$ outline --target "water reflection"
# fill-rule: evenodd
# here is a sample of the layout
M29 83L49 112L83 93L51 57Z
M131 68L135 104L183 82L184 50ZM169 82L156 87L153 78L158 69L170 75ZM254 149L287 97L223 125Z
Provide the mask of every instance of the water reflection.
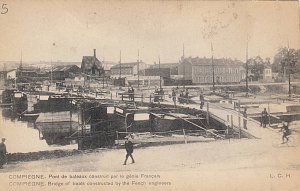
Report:
M9 108L0 108L0 137L6 137L6 142L7 148L9 153L23 152L33 152L45 150L68 149L77 149L77 144L69 145L66 146L54 145L49 146L45 140L41 140L38 130L34 128L34 122L20 121L18 117L13 115L13 114Z

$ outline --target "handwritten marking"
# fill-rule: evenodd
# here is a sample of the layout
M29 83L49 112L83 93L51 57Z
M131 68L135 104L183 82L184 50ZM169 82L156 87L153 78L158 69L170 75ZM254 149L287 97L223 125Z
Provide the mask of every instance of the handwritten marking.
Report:
M8 8L6 3L2 3L1 8L1 12L2 16L3 14L7 14L8 12Z

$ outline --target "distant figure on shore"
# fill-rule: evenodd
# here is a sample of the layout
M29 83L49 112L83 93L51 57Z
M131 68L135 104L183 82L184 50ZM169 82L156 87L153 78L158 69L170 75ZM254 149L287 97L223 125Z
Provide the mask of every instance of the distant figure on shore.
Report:
M261 126L264 128L266 128L266 126L268 122L268 111L267 113L266 109L265 107L261 114Z
M132 136L129 136L125 142L125 148L127 155L126 153L126 157L123 165L126 165L128 157L131 157L132 161L132 163L135 163L134 159L132 155L133 151L133 143L128 139Z
M247 109L245 106L243 113L242 111L243 118L244 116L243 121L243 125L244 129L247 129Z
M203 109L204 103L204 96L202 91L200 94L200 109Z
M131 87L131 100L134 101L134 91L135 91L133 87Z
M186 104L189 104L189 93L187 88L185 92Z
M0 168L2 169L4 164L6 163L6 156L7 152L5 142L6 139L4 138L2 138L2 142L0 144Z
M176 94L175 89L172 89L172 98L174 105L175 108L176 106Z
M282 139L282 144L287 143L289 140L288 136L291 135L291 132L288 126L288 123L283 121L282 124L281 131L283 132ZM286 142L284 141L286 138Z
M129 102L131 99L131 89L132 88L128 87L128 92Z

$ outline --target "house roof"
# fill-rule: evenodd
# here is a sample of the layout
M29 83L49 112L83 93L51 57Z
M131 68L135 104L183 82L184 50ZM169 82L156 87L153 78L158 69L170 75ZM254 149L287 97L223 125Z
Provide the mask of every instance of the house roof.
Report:
M178 67L179 63L161 63L159 67L159 64L151 65L150 68L160 68L158 67L163 68L173 68Z
M92 69L93 65L95 64L95 65L98 69L102 68L102 64L98 59L97 57L93 56L83 56L82 61L82 65L80 66L85 68L83 69Z
M110 70L111 67L117 64L116 62L108 61L103 61L103 64L104 70Z
M39 68L31 66L21 66L23 67L19 69L23 71L21 72L26 72L24 71L29 72L36 72L40 69Z
M58 66L54 67L52 71L54 72L58 71L62 71L63 72L68 70L72 68L72 67L76 67L80 68L76 65L68 65L64 66Z
M189 63L193 65L211 65L212 63L212 62L211 58L201 58L197 57L195 58L186 58L180 62L182 63L180 64ZM214 65L225 66L230 66L234 65L243 66L243 62L239 61L240 60L235 60L222 58L220 59L213 59L213 61Z
M271 66L269 65L264 65L264 69L271 69Z
M139 62L130 62L128 63L121 63L121 68L131 68L139 64L137 63ZM119 69L120 68L120 64L119 64L112 66L111 69ZM145 64L142 62L138 63L141 64Z
M16 71L16 69L11 69L6 72Z

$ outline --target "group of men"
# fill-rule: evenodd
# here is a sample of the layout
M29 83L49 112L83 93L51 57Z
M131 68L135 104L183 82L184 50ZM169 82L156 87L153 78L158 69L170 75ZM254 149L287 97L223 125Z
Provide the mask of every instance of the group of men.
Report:
M181 91L181 92L178 99L179 103L189 103L189 93L187 88L185 91ZM177 98L176 93L176 91L173 87L171 95L173 103L174 103L174 107L176 107ZM204 95L202 91L201 90L200 97L200 109L202 109L204 105Z

